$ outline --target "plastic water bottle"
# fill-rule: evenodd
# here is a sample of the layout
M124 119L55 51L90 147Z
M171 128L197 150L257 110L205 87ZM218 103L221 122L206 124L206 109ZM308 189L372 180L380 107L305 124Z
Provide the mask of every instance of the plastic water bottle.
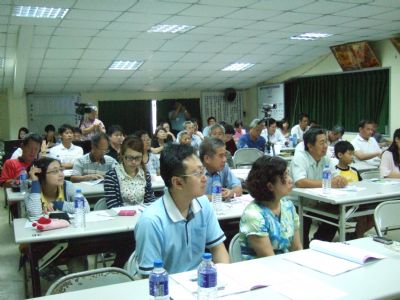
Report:
M322 183L323 191L324 193L328 193L331 188L331 184L332 174L330 168L328 164L327 163L324 167L322 177Z
M76 192L74 199L74 211L75 209L74 218L74 226L77 228L85 228L86 224L85 217L85 199L81 192L81 189L77 189Z
M222 186L220 180L219 175L214 175L212 179L212 202L214 210L217 214L221 212L222 210Z
M297 134L293 134L292 139L293 143L293 147L296 147L297 143Z
M25 195L29 188L28 183L28 176L27 172L25 168L23 168L20 173L19 177L20 185L20 192Z
M217 271L215 266L212 260L212 253L204 253L202 257L202 261L198 268L198 295L197 300L211 300L217 298Z
M166 271L163 267L163 262L160 260L156 260L154 263L154 268L149 277L149 289L150 299L155 300L165 300L169 299L168 273Z

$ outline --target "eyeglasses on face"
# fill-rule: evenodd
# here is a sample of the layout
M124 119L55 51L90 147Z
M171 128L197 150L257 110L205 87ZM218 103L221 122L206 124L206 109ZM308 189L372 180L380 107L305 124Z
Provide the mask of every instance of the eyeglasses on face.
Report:
M51 170L46 172L46 174L56 175L60 173L63 173L64 169L65 168L59 168L61 169L57 169Z
M124 158L126 161L132 162L133 161L140 162L142 161L142 157L141 155L139 156L135 156L125 155Z
M205 175L206 173L206 169L204 166L202 167L196 172L188 174L184 174L179 177L187 177L192 176L199 177L199 178Z

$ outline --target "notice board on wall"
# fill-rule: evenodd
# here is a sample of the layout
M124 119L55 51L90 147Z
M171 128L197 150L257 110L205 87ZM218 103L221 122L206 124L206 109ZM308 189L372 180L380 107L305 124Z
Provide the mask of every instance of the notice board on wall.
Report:
M257 108L259 118L263 118L265 115L263 109L264 105L271 105L276 104L276 109L271 109L271 117L278 121L284 118L285 114L284 107L284 86L283 82L278 84L274 84L270 85L262 86L258 88L258 110Z

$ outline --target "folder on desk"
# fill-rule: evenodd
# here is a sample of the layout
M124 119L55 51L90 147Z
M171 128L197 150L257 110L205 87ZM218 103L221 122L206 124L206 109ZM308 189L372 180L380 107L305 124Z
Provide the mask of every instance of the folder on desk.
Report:
M293 252L285 255L285 259L315 270L326 274L334 276L360 267L367 262L372 260L383 259L385 256L350 245L341 243L333 243L316 240L313 240L310 244L310 249L306 250Z

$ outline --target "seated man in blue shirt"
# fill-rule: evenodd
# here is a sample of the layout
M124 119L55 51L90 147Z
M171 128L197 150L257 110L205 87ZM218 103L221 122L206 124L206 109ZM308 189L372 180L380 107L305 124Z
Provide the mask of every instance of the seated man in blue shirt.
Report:
M249 132L241 136L239 140L238 141L238 149L243 148L256 148L263 152L265 151L265 147L266 141L262 136L260 136L262 131L265 127L265 122L259 119L255 119L250 123L249 128Z
M240 180L232 173L227 163L225 143L220 139L213 137L211 138L206 138L200 146L200 158L206 170L207 181L206 186L206 194L210 200L211 199L213 179L214 180L218 179L221 183L222 187L222 195L223 199L228 199L242 195L242 189Z
M205 170L195 152L193 147L186 145L170 144L161 152L160 163L161 175L166 185L165 194L144 211L135 228L136 250L136 257L140 275L148 276L156 259L162 259L166 270L171 274L196 269L202 260L202 254L205 248L209 249L212 254L214 263L229 263L229 256L223 242L226 238L224 233L221 229L212 207L204 193L206 183Z

